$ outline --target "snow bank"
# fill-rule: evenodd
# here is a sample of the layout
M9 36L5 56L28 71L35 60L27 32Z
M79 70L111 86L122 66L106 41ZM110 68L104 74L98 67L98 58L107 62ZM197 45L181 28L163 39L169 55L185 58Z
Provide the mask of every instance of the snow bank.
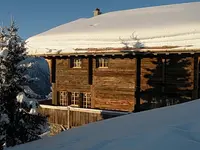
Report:
M200 6L200 2L193 2L191 3L187 3L152 7L128 10L112 12L103 14L95 17L79 19L75 21L56 27L50 30L40 34L32 37L27 40L27 45L29 54L35 55L46 54L52 54L73 53L88 52L85 50L81 51L76 49L101 48L121 48L126 46L133 47L137 41L135 39L135 35L145 47L177 46L181 49L200 49L200 18L199 14ZM134 38L130 37L134 32Z
M199 105L200 107L200 100L194 101L182 104L148 111L124 116L106 120L90 124L77 128L71 129L53 137L40 140L36 141L26 144L17 146L10 150L23 150L27 149L32 150L76 150L129 150L135 149L140 150L186 150L190 149L194 150L198 150L200 146L200 120L198 115L200 112Z

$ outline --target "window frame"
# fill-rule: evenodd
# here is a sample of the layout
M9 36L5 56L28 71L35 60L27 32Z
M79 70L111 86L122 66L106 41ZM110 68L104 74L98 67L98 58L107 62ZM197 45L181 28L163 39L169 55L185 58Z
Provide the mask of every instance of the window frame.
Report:
M79 107L80 99L80 93L78 92L72 92L71 95L70 100L71 102L70 106L77 107ZM77 95L76 96L76 94L77 94Z
M97 60L98 66L96 67L101 68L108 68L109 64L109 59L104 57L102 58L98 58Z
M68 100L68 92L66 91L59 91L59 105L62 106L68 106L69 101Z
M91 93L83 93L83 97L82 104L83 102L82 107L83 108L91 108Z
M71 68L82 68L82 59L80 58L72 58L70 64L71 62Z

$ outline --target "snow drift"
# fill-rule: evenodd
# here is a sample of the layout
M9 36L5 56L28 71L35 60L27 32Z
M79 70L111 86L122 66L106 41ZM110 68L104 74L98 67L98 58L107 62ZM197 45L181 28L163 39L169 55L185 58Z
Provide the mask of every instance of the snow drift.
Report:
M130 150L134 149L141 150L179 150L186 150L190 149L194 150L198 150L200 146L200 120L198 116L200 112L199 105L200 107L200 100L196 100L191 102L171 106L133 114L106 120L90 124L77 128L72 129L50 138L47 138L22 145L17 146L11 149L14 150L23 150L27 149L32 150L67 150L65 149L74 150Z
M135 47L135 43L139 39L143 46L148 48L149 47L175 47L182 50L187 49L200 49L200 18L199 14L200 6L200 2L191 2L193 3L188 3L168 5L144 8L120 11L106 13L92 18L82 18L66 24L56 27L38 35L32 37L27 40L27 46L30 54L33 55L73 53L87 52L87 49L98 48L122 48L126 46L131 47ZM129 37L133 34L134 32L134 37Z

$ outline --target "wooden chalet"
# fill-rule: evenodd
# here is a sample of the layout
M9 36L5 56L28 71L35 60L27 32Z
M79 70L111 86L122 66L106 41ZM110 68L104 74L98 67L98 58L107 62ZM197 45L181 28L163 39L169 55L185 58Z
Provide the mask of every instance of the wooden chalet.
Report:
M181 103L199 98L200 94L199 83L199 71L200 47L193 46L200 41L192 41L195 37L199 36L199 32L189 35L186 39L182 38L190 31L180 32L175 33L176 30L171 30L172 27L168 27L169 21L165 27L159 21L165 19L161 16L159 20L158 14L170 16L173 23L185 24L184 30L189 26L185 22L196 22L200 23L200 19L193 17L194 21L188 16L180 18L181 13L186 14L190 11L190 15L195 14L200 7L200 3L190 3L184 4L164 6L159 7L112 13L104 14L88 19L88 24L85 33L80 32L80 36L88 34L81 40L76 40L73 36L74 43L72 42L71 31L69 38L57 43L58 51L54 52L38 52L41 48L55 49L55 40L51 39L58 37L54 32L58 31L59 27L53 29L35 38L29 39L30 43L32 42L32 49L36 48L38 53L32 53L32 55L41 56L47 60L50 70L50 77L52 85L52 104L60 106L70 106L82 108L91 108L105 110L128 111L128 112L137 111ZM118 42L122 45L114 45L116 42L111 46L106 45L100 46L93 42L97 39L103 37L98 33L96 39L90 40L94 43L88 44L89 40L85 39L88 36L94 37L90 30L93 30L92 25L98 28L98 24L103 24L102 29L97 31L105 31L104 25L112 25L112 19L109 23L109 17L116 21L123 19L115 24L120 23L120 28L132 27L139 31L138 25L127 26L133 22L128 22L131 16L136 17L144 12L142 11L149 11L149 15L145 15L150 19L156 17L161 25L160 30L156 34L166 28L166 34L170 34L163 37L157 36L144 39L149 34L142 34L143 29L138 35L142 38L133 37L132 40L136 41L133 47L129 46L126 42ZM81 26L82 20L79 20L60 27L64 30L77 28ZM156 24L156 19L149 23L143 18L137 21L147 29L150 24ZM60 48L65 41L67 46L72 45L74 51L65 51L68 47ZM149 44L154 38L158 41L155 45ZM75 46L72 44L81 42L84 39L85 43ZM112 34L109 27L109 33L105 32L105 36ZM179 30L179 24L173 28ZM123 27L122 22L126 22L125 27ZM170 9L168 13L162 11ZM179 9L183 12L174 12ZM60 34L61 41L64 36ZM157 13L151 13L157 9ZM123 18L123 12L127 17ZM40 45L34 44L40 41ZM170 43L166 47L165 43ZM131 34L130 29L127 33ZM179 44L181 39L182 45ZM196 30L200 30L197 26ZM137 46L139 42L141 46ZM108 19L105 22L104 18ZM59 31L62 32L67 32L69 31ZM44 42L49 40L49 43ZM42 42L45 46L42 47ZM41 42L42 37L44 41ZM113 28L118 29L114 26ZM105 42L106 38L102 43Z
M180 51L176 52L158 52L150 53L146 52L144 53L136 52L128 53L96 54L62 55L44 56L49 63L51 75L51 80L53 88L53 95L52 104L63 106L72 106L84 108L89 108L113 110L124 111L133 111L135 107L139 109L140 104L148 102L152 103L154 98L158 98L160 94L155 92L159 92L161 93L169 98L174 98L174 100L180 100L180 102L184 100L190 100L199 98L199 58L200 51L190 52L192 51ZM157 73L152 81L146 75L153 73L149 70L155 70ZM169 63L174 62L174 64L168 65L166 64ZM156 89L151 91L147 90L154 88ZM186 63L179 65L178 62ZM164 97L159 97L161 100ZM157 69L159 65L160 69ZM150 85L149 82L153 82Z

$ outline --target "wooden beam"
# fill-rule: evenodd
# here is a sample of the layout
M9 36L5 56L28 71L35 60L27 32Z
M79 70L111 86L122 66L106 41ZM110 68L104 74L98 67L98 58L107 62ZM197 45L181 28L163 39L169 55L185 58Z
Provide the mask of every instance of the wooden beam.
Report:
M52 74L52 78L51 79L52 83L55 83L56 79L56 58L52 58L51 62L52 60L51 70Z
M68 110L80 112L92 113L99 114L105 113L112 114L119 114L123 115L132 114L129 112L125 112L117 111L107 110L95 109L79 108L68 106L58 106L44 105L40 105L41 108L46 109L51 109L60 110L64 110L68 111Z
M163 58L162 59L162 92L165 93L165 92L166 80L165 82L166 78L165 76L166 72L166 57L165 57Z
M135 106L135 110L133 111L138 112L140 111L140 93L141 79L141 59L142 58L138 57L136 59L136 81L135 94L136 102Z
M58 101L57 92L56 83L52 83L52 104L54 105L58 105Z
M57 105L58 104L57 101L57 96L56 81L56 58L52 58L52 64L51 68L52 66L51 71L52 69L51 73L52 72L51 76L52 86L52 104Z
M68 131L71 127L70 126L70 107L67 107L67 129Z
M194 85L193 90L193 99L198 99L199 97L198 93L199 89L199 63L198 56L196 55L194 55L194 80L193 85L194 83L193 87Z
M90 56L89 55L88 62L88 84L92 85L93 81L92 83L93 79L93 58Z
M45 59L48 64L49 71L50 75L50 84L52 81L51 82L52 76L52 59L49 59L45 58Z

